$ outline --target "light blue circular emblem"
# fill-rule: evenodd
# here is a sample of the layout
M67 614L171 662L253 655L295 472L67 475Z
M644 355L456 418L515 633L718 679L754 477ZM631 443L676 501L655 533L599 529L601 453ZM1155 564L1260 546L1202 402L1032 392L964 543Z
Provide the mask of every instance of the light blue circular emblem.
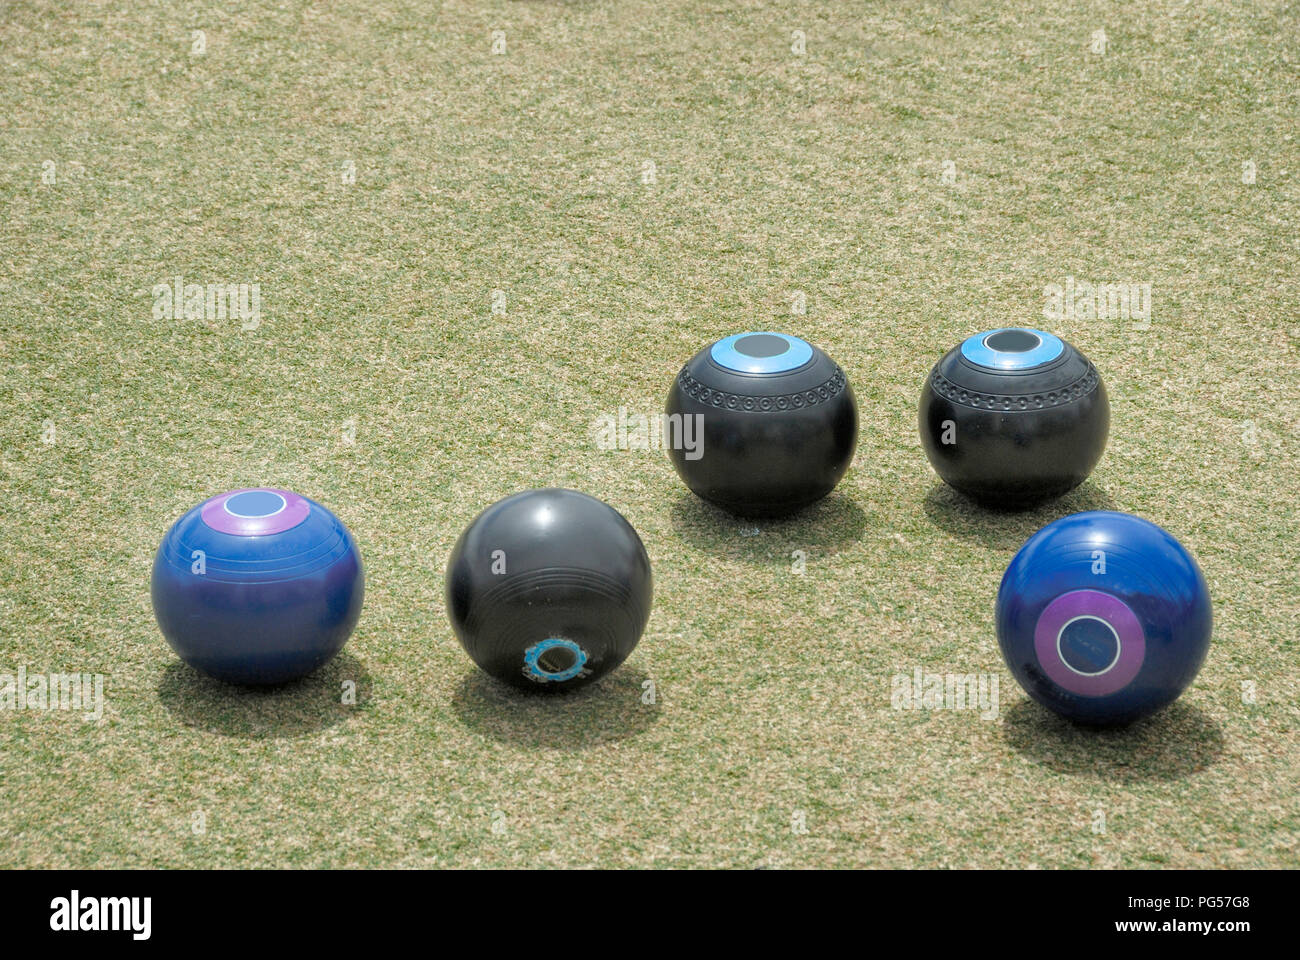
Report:
M977 365L997 370L1009 371L1030 369L1053 361L1064 352L1064 343L1052 334L1033 329L1012 327L989 330L970 337L963 342L960 349L964 358Z
M561 682L573 679L581 674L587 661L587 656L580 646L570 640L558 638L547 638L526 649L524 659L526 675L532 679L544 682ZM562 649L572 653L573 663L560 671L548 670L540 661L548 651Z
M772 332L748 332L729 336L713 344L710 354L714 362L727 369L744 373L767 374L785 372L799 368L808 362L813 356L813 349L805 340L785 334Z

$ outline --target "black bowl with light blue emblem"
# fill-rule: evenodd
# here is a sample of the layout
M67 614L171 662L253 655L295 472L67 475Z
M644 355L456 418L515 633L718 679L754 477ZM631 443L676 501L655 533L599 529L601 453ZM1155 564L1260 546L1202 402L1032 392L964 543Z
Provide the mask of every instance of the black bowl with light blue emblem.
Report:
M454 547L446 572L447 611L456 635L473 661L488 674L521 688L549 692L573 689L597 679L621 664L634 649L648 621L652 597L652 577L648 555L636 531L621 514L600 500L572 490L552 488L517 493L488 507L466 528Z
M700 497L740 516L778 516L791 513L826 496L842 478L851 463L857 444L858 417L855 399L844 371L822 351L798 337L776 332L750 332L725 337L697 353L681 370L667 396L664 436L673 465L687 486Z
M1089 476L1103 454L1109 427L1109 405L1104 385L1096 367L1075 346L1047 332L1026 328L997 328L970 337L946 353L933 368L922 391L918 419L922 444L931 464L944 481L968 497L990 506L1014 509L1029 507L1071 490Z

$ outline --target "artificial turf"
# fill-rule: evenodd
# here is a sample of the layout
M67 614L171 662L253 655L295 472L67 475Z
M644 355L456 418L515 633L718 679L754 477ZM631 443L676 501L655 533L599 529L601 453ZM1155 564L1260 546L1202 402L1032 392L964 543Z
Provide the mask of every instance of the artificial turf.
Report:
M5 2L0 11L0 671L103 673L107 703L98 722L63 711L0 710L0 864L9 866L1292 867L1299 865L1297 417L1300 8L1295 2L733 3L691 1L111 3ZM1215 600L1214 644L1197 682L1172 708L1122 731L1077 729L1027 700L1001 664L991 620L1002 569L1029 533L1063 513L1100 507L1135 512L1168 528L1199 558ZM153 551L171 521L211 493L246 485L285 486L329 505L357 536L368 569L365 612L343 656L308 681L265 693L223 687L179 664L152 622L148 587ZM558 699L520 696L479 675L452 637L443 606L442 566L458 533L486 504L523 488L569 485L607 500L638 528L655 566L655 606L642 644L620 670L587 691ZM774 327L819 344L848 372L861 409L856 463L831 497L788 522L737 521L690 496L660 450L601 450L600 417L657 412L681 363L712 338ZM1113 406L1110 446L1094 476L1071 495L1027 514L989 514L940 485L915 431L918 390L937 356L969 333L1006 323L1048 327L1080 347L1102 370ZM916 670L1000 677L998 712L893 709L891 678ZM153 288L179 275L188 283L259 284L261 322L155 317ZM1151 318L1044 317L1045 287L1075 281L1151 284Z

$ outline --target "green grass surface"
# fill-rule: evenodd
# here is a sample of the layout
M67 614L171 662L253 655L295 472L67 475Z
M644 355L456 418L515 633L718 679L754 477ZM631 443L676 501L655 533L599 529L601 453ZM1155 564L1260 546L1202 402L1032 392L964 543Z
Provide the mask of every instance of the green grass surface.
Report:
M702 2L289 3L7 2L0 6L0 670L102 672L108 705L97 723L64 712L0 711L0 863L7 866L805 866L1218 867L1299 865L1297 415L1300 8L1289 2L783 4ZM990 613L1000 574L1022 540L1056 515L1101 506L1136 512L1170 529L1199 557L1216 603L1214 646L1196 685L1168 711L1121 732L1077 730L1028 701L1000 663ZM276 692L239 692L202 679L176 661L152 622L147 583L154 549L172 519L213 492L254 483L287 486L331 506L356 534L368 566L365 612L343 656L314 678ZM483 506L521 488L568 485L608 500L639 529L655 565L656 604L642 644L621 670L587 692L557 700L519 697L478 676L449 631L442 595L442 566L458 533ZM659 451L600 451L592 422L625 406L653 413L683 361L713 337L775 326L821 344L849 373L863 416L856 464L831 498L789 522L743 524L692 499ZM1005 323L1049 324L1101 367L1112 399L1112 441L1093 479L1062 501L1023 516L980 512L937 484L916 439L915 399L930 364L968 332ZM1152 284L1150 329L1122 319L1044 321L1044 286L1070 278ZM260 283L263 322L153 319L151 288L180 273L190 282ZM891 709L890 677L915 670L998 675L999 715ZM339 703L343 681L359 685L356 706Z

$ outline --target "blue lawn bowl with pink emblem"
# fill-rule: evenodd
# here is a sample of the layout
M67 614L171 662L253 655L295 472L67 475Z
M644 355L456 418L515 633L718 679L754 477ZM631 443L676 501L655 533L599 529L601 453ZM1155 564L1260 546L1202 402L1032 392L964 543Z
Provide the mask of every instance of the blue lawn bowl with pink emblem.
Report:
M1204 662L1211 640L1212 612L1207 583L1194 558L1172 535L1153 523L1132 515L1107 510L1069 515L1042 528L1025 543L1004 573L996 604L997 633L1002 654L1013 675L1034 700L1069 719L1097 727L1125 724L1154 712L1174 701L1193 681Z
M334 514L314 501L283 489L251 488L217 495L190 510L170 528L158 549L153 566L151 592L155 615L162 633L175 652L190 666L215 679L242 685L276 685L299 679L326 664L342 649L358 621L363 603L364 579L361 557L350 532Z

